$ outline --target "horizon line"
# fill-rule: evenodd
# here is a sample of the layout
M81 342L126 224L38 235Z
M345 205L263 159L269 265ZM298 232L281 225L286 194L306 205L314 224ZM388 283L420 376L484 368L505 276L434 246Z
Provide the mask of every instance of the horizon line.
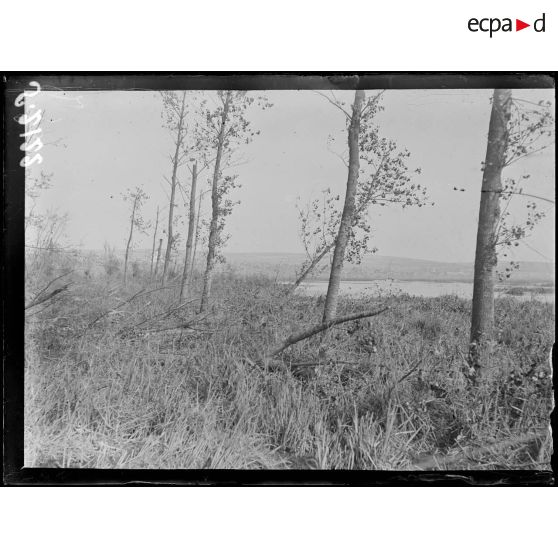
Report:
M421 258L406 256L396 256L380 254L366 254L365 256L408 260L437 263L461 265L474 265L474 260L461 261L449 260L437 260L425 258ZM223 255L266 255L289 256L306 256L305 252L261 251L223 251ZM519 260L520 263L530 263L555 265L555 260L549 260L545 261L541 260ZM83 250L104 251L104 247L99 248L80 248ZM152 248L137 248L132 251L150 251ZM114 248L119 251L124 251L124 249L118 248ZM183 253L183 249L178 251Z

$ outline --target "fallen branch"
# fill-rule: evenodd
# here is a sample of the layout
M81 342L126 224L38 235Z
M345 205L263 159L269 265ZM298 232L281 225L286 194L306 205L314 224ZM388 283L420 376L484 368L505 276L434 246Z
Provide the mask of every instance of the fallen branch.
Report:
M84 327L83 333L90 328L96 323L105 317L119 308L129 303L139 296L141 295L145 295L165 289L172 288L172 286L161 286L147 291L143 288L127 299L116 306L102 313L96 318L91 322Z
M347 322L370 317L378 315L386 311L390 307L385 307L380 309L371 311L366 311L338 318L335 318L326 322L313 327L313 328L291 335L280 344L275 347L266 355L265 359L271 359L279 354L290 346L339 324Z
M193 299L180 304L179 306L173 307L169 310L164 311L147 318L129 327L136 328L140 326L158 319L162 320L185 306L194 302L198 301L200 299Z
M49 293L35 299L24 308L27 310L35 306L42 304L47 301L64 291L69 287L70 283L68 283L59 288L54 290Z
M51 298L46 304L42 304L40 308L32 313L26 315L26 318L31 318L43 312L49 308L56 302L56 298Z
M208 316L208 314L203 315L198 315L193 319L189 321L161 328L153 329L140 329L139 332L154 333L163 331L178 330L182 330L187 329L200 332L208 332L212 330L200 330L193 327L195 325L205 320Z
M189 322L166 327L154 329L143 329L138 332L145 333L156 333L166 331L170 331L175 330L179 331L186 330L191 330L196 332L205 333L210 333L216 330L202 330L194 328L191 324L196 322Z
M309 368L318 366L343 364L348 365L354 365L358 364L357 362L347 361L323 361L301 362L286 362L282 360L270 358L266 357L264 362L253 362L248 359L245 359L250 366L266 367L270 369L289 371L295 371L299 369Z
M42 294L46 292L51 285L59 279L73 273L73 270L71 270L60 275L51 280L43 289L36 294L31 302L25 309L30 308L34 305L40 304L40 302L36 302L40 299L43 300Z
M295 368L315 366L332 365L341 364L352 365L356 365L359 363L354 361L334 360L320 360L316 361L302 362L290 363L290 368Z

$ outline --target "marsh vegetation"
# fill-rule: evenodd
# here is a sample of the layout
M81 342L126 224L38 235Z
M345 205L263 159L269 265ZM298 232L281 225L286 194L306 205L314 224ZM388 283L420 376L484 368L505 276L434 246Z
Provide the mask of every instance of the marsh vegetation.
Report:
M120 279L107 275L89 278L76 274L59 279L54 285L70 280L72 284L47 307L28 318L26 334L26 367L25 460L30 467L215 468L470 469L549 469L551 446L548 430L552 399L548 357L553 342L554 310L551 304L504 297L496 299L497 333L486 374L472 387L465 379L470 321L470 301L454 296L431 297L370 295L340 297L340 311L346 315L365 307L389 306L389 310L371 319L340 325L289 348L282 356L282 366L261 364L262 356L280 340L319 321L321 305L317 297L301 293L287 297L285 286L264 277L240 277L225 272L215 274L213 310L201 315L195 312L202 290L202 274L197 272L190 300L178 305L179 280L163 288L140 277L129 277L125 287ZM30 291L44 280L35 276Z

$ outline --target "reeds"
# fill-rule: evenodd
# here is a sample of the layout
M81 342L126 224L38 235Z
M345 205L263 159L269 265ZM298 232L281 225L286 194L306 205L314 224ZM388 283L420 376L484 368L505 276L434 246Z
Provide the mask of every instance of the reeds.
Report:
M26 331L25 410L25 466L134 468L291 468L415 470L425 468L516 469L548 469L552 447L546 436L552 404L548 352L554 337L553 308L547 304L500 298L496 302L498 332L486 379L470 390L462 376L470 321L470 304L454 297L418 298L409 296L348 298L341 301L340 316L386 303L391 310L375 317L370 324L342 324L292 346L281 354L282 367L274 368L259 364L270 348L293 333L319 323L321 312L314 299L298 294L287 296L283 287L263 278L242 278L226 274L215 278L213 307L207 315L195 315L194 304L178 305L178 286L161 289L142 283L141 278L131 278L126 288L113 278L84 279L62 293L49 308L28 320ZM192 299L199 297L199 289L193 288Z

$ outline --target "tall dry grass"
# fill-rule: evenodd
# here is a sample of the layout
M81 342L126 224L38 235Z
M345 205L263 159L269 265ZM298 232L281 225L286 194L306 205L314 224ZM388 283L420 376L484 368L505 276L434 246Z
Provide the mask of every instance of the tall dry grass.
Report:
M207 315L196 315L199 293L195 287L189 303L177 309L177 286L159 290L137 274L124 289L117 276L80 276L47 307L30 312L26 323L25 386L25 466L128 468L317 468L406 470L423 468L478 469L550 469L551 442L547 434L552 401L548 356L554 337L553 307L536 301L519 302L507 296L496 300L498 339L494 344L486 376L473 388L465 382L464 371L470 320L470 303L454 297L424 298L384 295L342 299L340 315L387 302L391 310L369 321L348 323L294 345L282 355L284 365L268 369L257 364L268 348L291 333L319 322L322 310L316 299L299 294L287 297L283 286L263 278L241 279L228 272L216 277L212 311Z

